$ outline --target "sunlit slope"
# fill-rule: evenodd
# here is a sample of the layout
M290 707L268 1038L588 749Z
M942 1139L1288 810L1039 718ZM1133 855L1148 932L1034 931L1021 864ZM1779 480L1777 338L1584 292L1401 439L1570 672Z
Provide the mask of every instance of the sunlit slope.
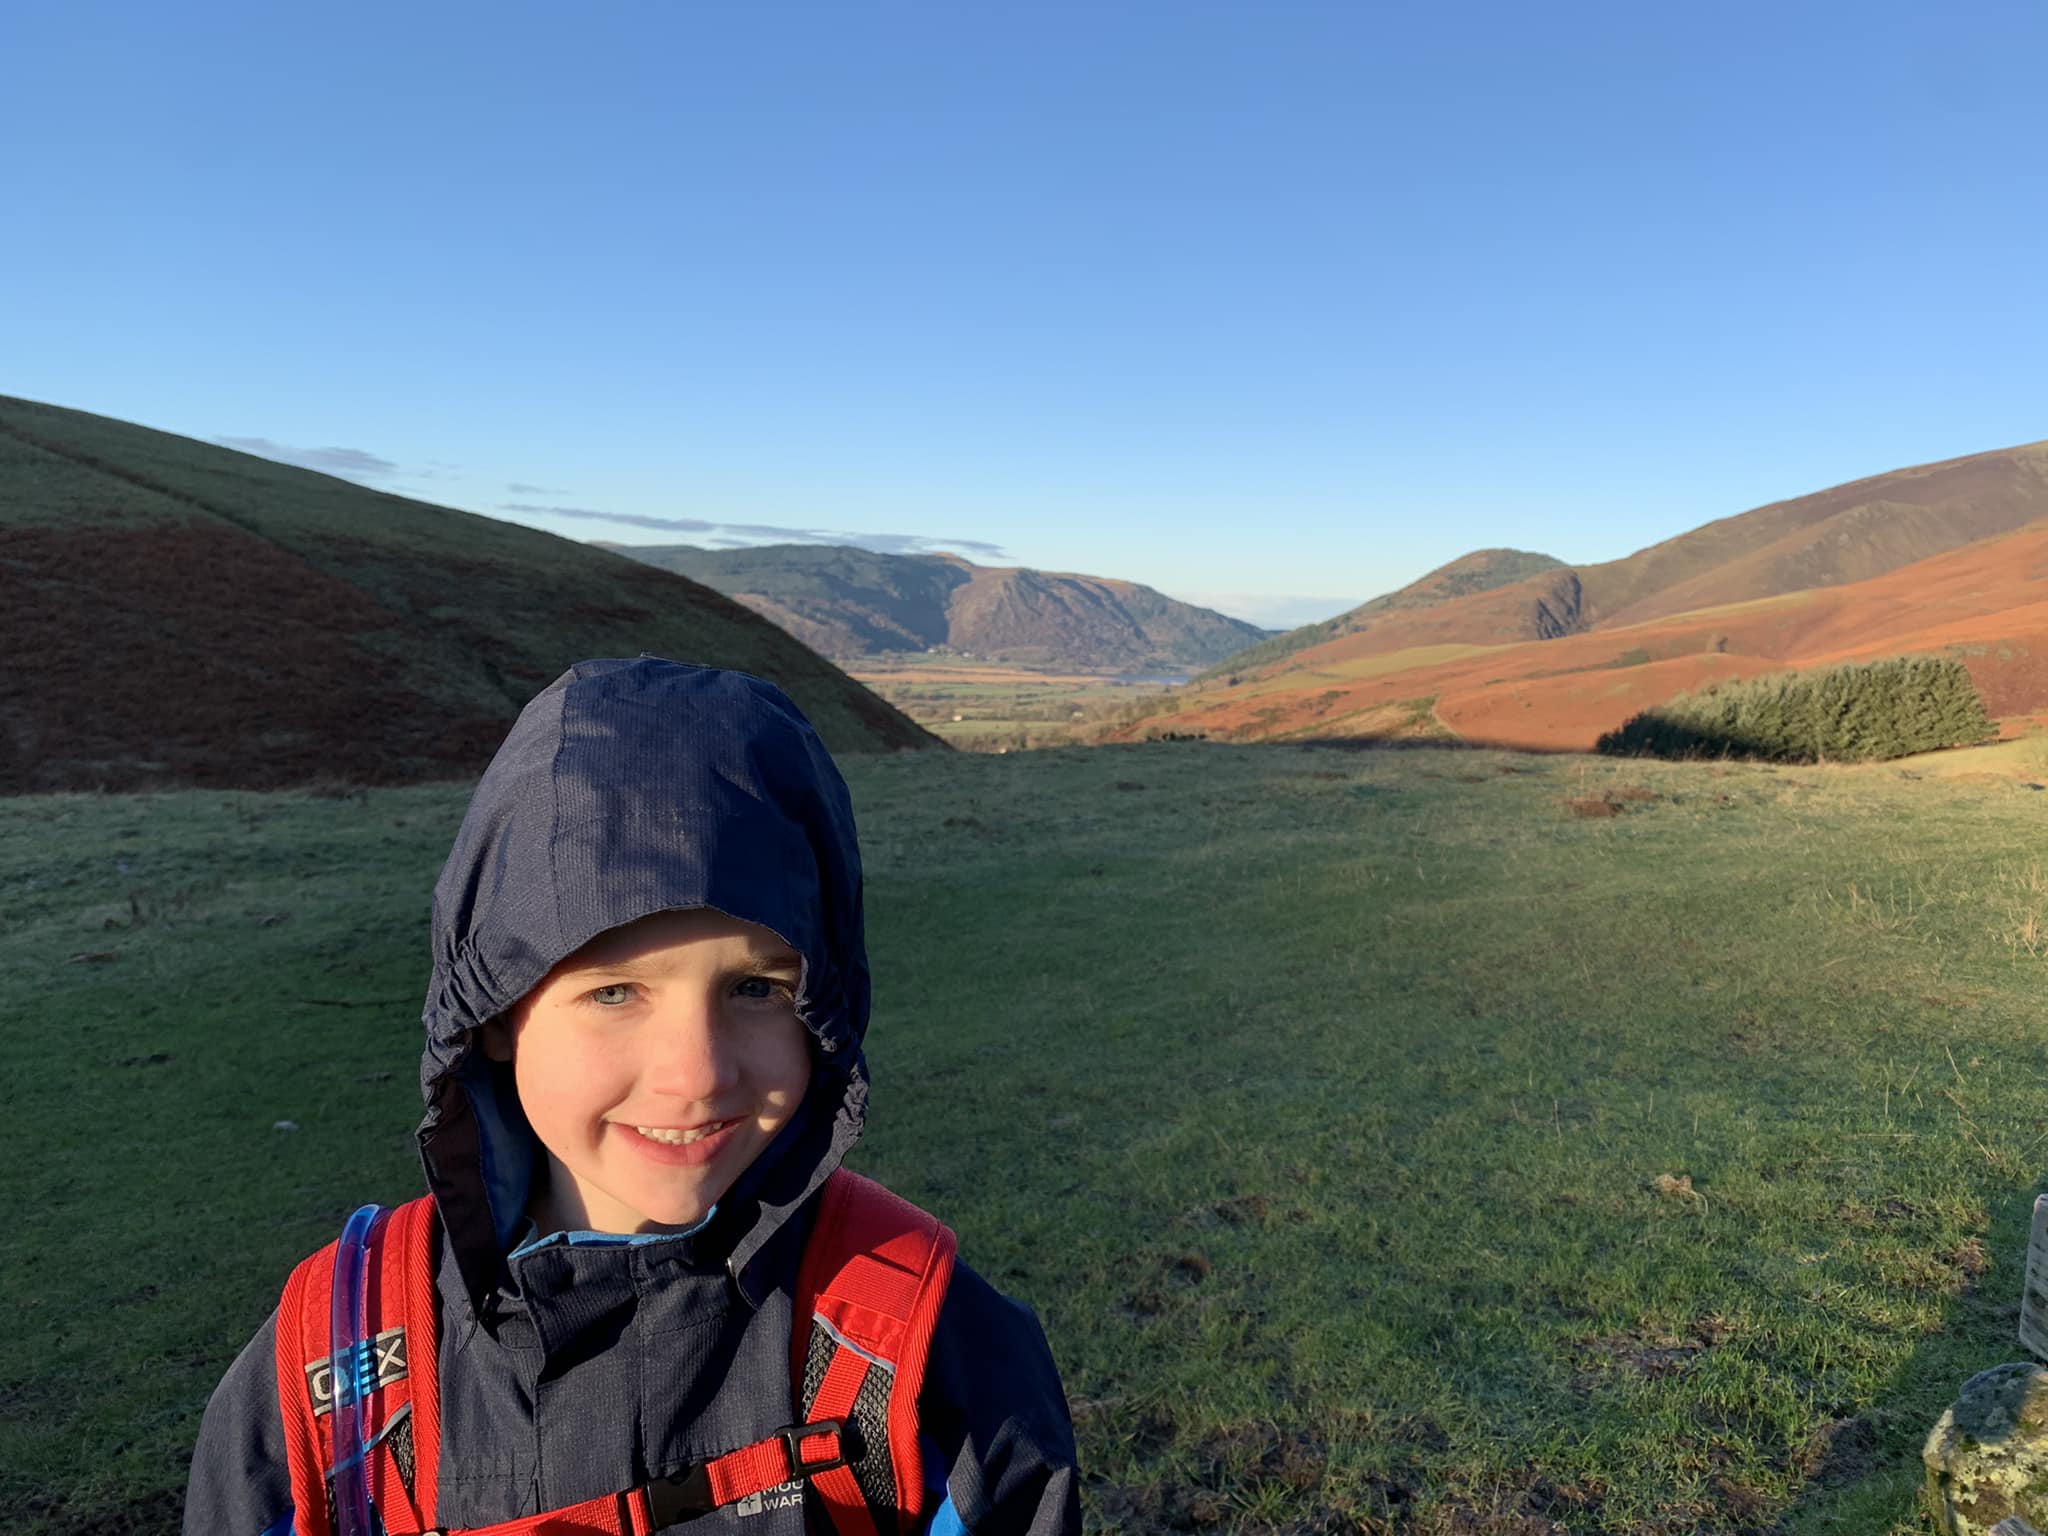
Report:
M1431 571L1405 587L1380 596L1335 617L1287 631L1237 653L1204 673L1204 677L1267 668L1302 650L1360 631L1399 614L1409 615L1466 597L1504 587L1560 569L1563 563L1549 555L1509 549L1489 549L1471 552Z
M2026 543L1999 543L2048 516L2048 442L1894 471L1724 519L1612 563L1546 570L1507 585L1384 616L1265 665L1169 698L1123 734L1199 730L1235 736L1455 734L1504 744L1581 749L1632 712L1713 679L1837 659L1954 648L1968 660L1995 714L2048 707L2048 690L2034 677L2035 591ZM1400 731L1383 730L1383 711L1393 703L1407 704Z
M1616 626L1716 605L1868 580L2048 517L2048 441L1893 471L1714 523L1608 567L1591 567L1586 579L1597 600L1595 623ZM1693 575L1681 574L1689 564L1701 564L1709 549L1719 558Z
M0 674L0 791L151 785L270 786L324 778L390 783L476 773L523 702L574 660L648 652L751 671L783 685L839 753L938 745L935 738L786 634L734 602L684 578L535 530L386 494L327 476L84 412L0 397L0 615L13 664Z
M1866 580L2048 516L2048 441L1897 470L1721 519L1615 561L1543 570L1518 581L1416 610L1391 612L1357 629L1356 648L1380 653L1446 643L1504 644L1606 629L1717 605Z
M1293 668L1242 684L1170 696L1168 712L1129 728L1132 737L1163 730L1246 737L1450 734L1474 742L1542 750L1584 750L1635 711L1708 683L1792 667L1907 653L1953 654L1966 661L1993 716L2011 717L2048 709L2048 519L2020 531L1975 543L1866 581L1778 595L1542 642L1360 656L1343 639L1300 653ZM1385 729L1389 718L1410 722L1401 730Z

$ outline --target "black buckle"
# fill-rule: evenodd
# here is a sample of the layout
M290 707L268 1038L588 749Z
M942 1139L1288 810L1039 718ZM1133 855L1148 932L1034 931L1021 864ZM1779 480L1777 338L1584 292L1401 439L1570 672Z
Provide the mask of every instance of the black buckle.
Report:
M830 1419L786 1428L778 1432L786 1444L791 1478L802 1478L849 1465L849 1433L844 1419ZM834 1436L839 1446L838 1454L822 1460L807 1462L803 1460L800 1445L804 1439L829 1433Z
M775 1433L784 1442L791 1481L848 1465L859 1456L860 1440L857 1429L839 1418L786 1427ZM709 1463L702 1463L677 1476L650 1480L644 1487L656 1532L695 1519L718 1507L713 1499L709 1478ZM800 1445L806 1438L833 1434L839 1447L837 1454L817 1460L804 1461Z
M707 1464L699 1464L679 1476L649 1480L646 1490L653 1527L657 1531L706 1514L716 1507L711 1494Z

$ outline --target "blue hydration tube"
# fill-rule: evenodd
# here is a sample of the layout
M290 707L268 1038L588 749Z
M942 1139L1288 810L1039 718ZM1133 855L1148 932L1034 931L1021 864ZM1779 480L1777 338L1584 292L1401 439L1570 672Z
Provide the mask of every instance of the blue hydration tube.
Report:
M373 1203L354 1211L337 1244L332 1286L330 1376L334 1421L333 1429L336 1536L373 1536L369 1496L364 1474L366 1425L362 1399L375 1381L374 1344L365 1342L363 1306L372 1237L385 1212Z

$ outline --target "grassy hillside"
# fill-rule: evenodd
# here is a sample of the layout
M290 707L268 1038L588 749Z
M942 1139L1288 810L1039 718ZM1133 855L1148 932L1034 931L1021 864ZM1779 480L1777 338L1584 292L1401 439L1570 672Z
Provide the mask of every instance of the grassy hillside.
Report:
M936 648L1012 664L1059 670L1083 668L1101 673L1182 672L1208 664L1266 636L1259 627L1174 599L1135 582L1024 568L982 567L952 555L884 555L854 548L781 545L726 551L683 546L613 546L617 551L687 575L742 601L821 652L849 665L878 656Z
M1276 635L1229 657L1201 674L1199 680L1235 672L1264 669L1301 650L1354 633L1387 616L1432 607L1464 596L1490 591L1563 566L1561 561L1545 554L1506 549L1491 549L1472 552L1436 569L1397 591L1384 594L1338 616Z
M1448 1536L1915 1533L1920 1438L1966 1375L2019 1354L2013 1325L2048 1112L2038 1017L2048 969L2048 879L2034 846L2048 761L2038 740L1891 770L1790 771L1457 753L1183 745L1001 757L923 753L848 761L867 853L877 1108L857 1164L946 1215L975 1266L1039 1310L1075 1405L1093 1530L1358 1530ZM0 1261L12 1321L0 1349L0 1516L19 1536L169 1536L200 1405L299 1257L332 1236L355 1203L413 1193L422 899L460 813L460 791L436 785L321 798L291 792L62 797L0 803L0 1019L14 1087L0 1147L11 1234Z
M0 672L0 792L149 784L278 785L325 777L383 783L474 774L524 700L578 658L648 652L751 671L784 685L838 753L933 745L936 740L792 638L715 592L670 574L531 529L392 496L323 475L106 418L0 396L0 631L11 655L35 661Z

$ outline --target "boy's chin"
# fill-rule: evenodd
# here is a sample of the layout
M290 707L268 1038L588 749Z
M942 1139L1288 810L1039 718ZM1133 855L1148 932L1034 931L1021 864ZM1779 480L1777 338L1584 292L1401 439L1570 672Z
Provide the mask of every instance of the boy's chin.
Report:
M689 1203L665 1203L641 1211L640 1234L685 1232L701 1224L710 1215L716 1204L716 1199L705 1198Z
M536 1208L536 1219L549 1222L552 1228L581 1228L626 1236L682 1233L702 1224L725 1193L730 1181L700 1181L690 1188L635 1187L630 1181L577 1179L571 1176L568 1184L577 1190L574 1203L557 1207L546 1201Z
M731 1189L734 1178L714 1178L700 1181L692 1188L655 1188L643 1191L641 1199L633 1200L632 1206L642 1220L641 1231L678 1233L690 1230L706 1221Z

